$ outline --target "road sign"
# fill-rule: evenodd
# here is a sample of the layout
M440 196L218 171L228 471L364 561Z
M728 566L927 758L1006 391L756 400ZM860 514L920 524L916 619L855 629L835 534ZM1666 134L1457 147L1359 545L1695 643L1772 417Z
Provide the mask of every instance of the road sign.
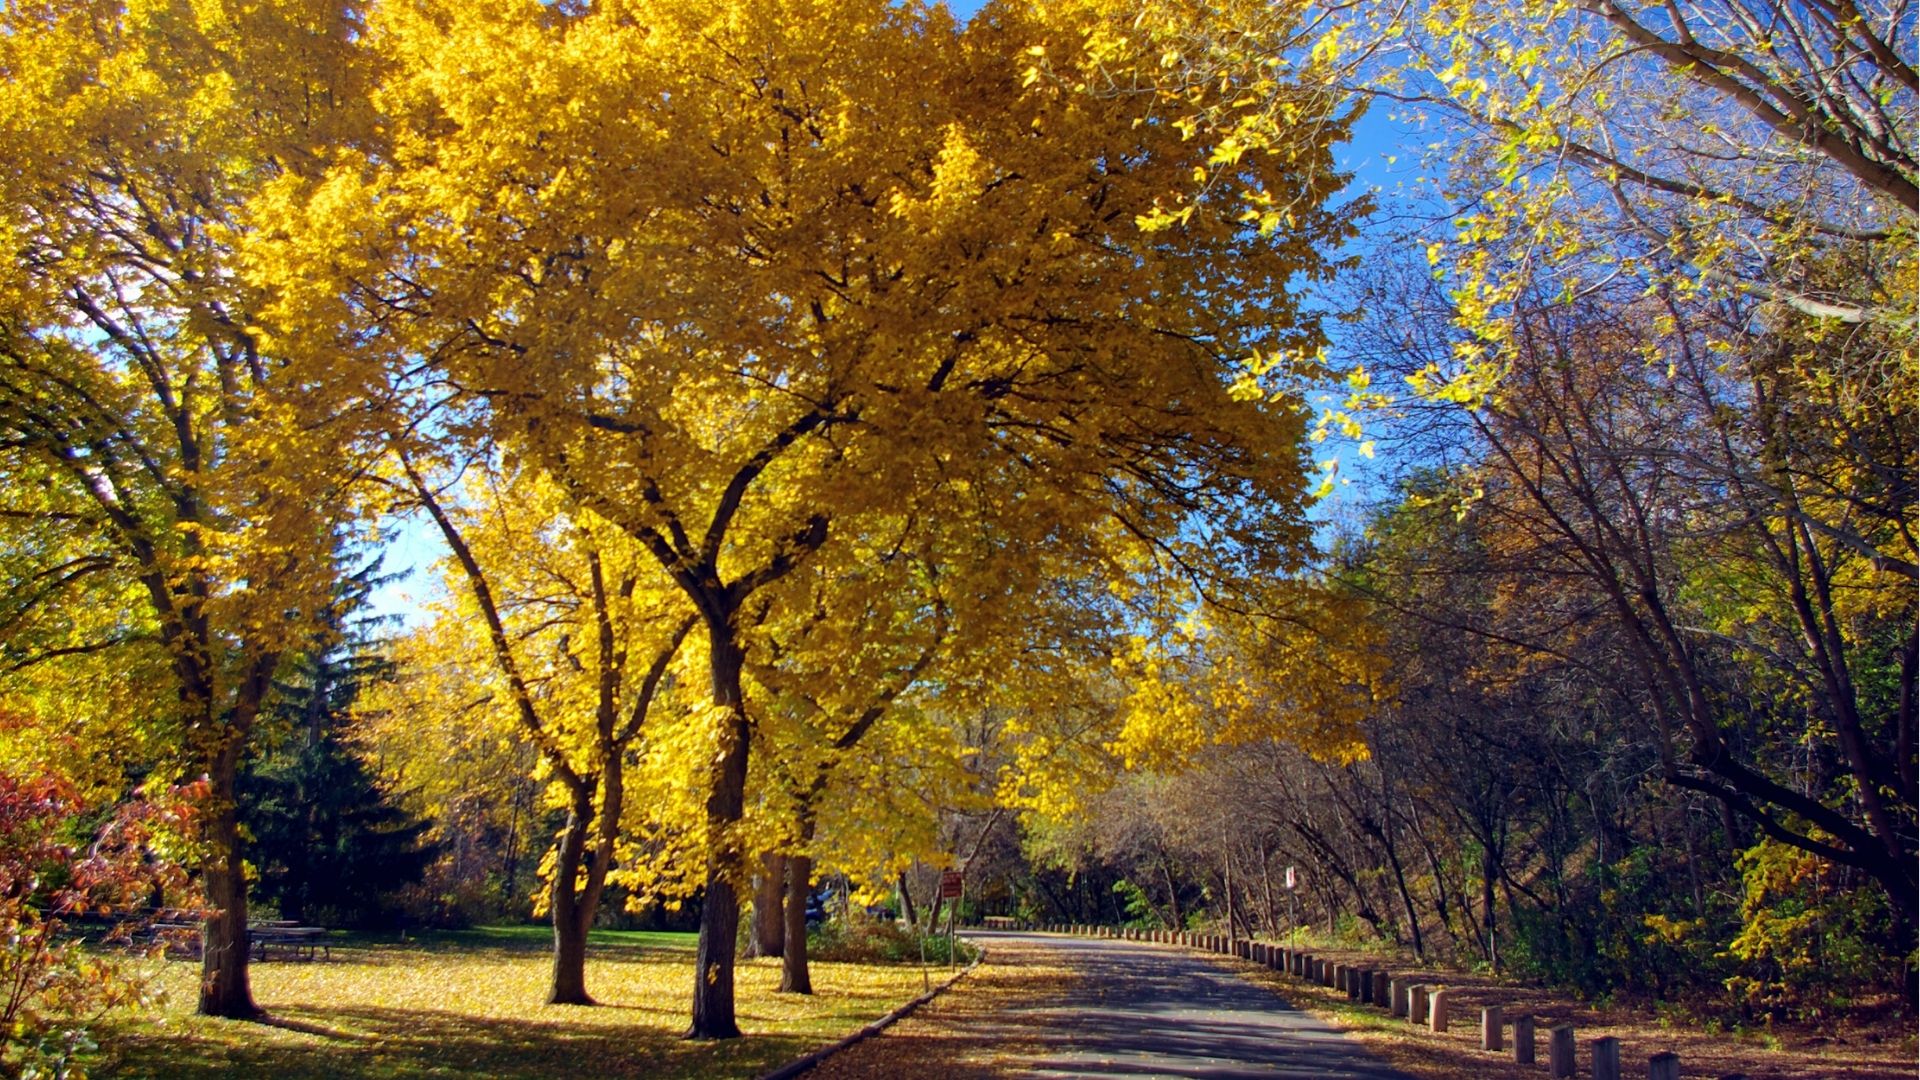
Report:
M1296 875L1294 866L1288 866L1285 871L1285 875L1284 882L1285 888L1291 890L1296 888Z
M963 876L959 871L949 870L942 872L939 896L943 899L956 899L962 896Z

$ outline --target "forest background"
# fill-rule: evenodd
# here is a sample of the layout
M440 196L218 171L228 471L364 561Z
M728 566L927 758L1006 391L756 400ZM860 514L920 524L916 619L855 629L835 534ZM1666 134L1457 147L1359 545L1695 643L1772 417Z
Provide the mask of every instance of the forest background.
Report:
M1914 10L1898 3L1004 4L971 16L884 5L267 5L10 5L3 335L4 711L14 970L81 971L53 924L92 907L195 906L206 918L202 1011L251 1016L244 937L250 905L339 925L547 918L555 929L552 1002L584 1002L588 927L695 919L701 933L692 1032L730 1036L735 948L782 953L789 990L807 990L806 908L823 879L927 921L936 870L964 866L972 911L1279 934L1296 922L1606 995L1649 994L1739 1022L1913 1011L1916 920ZM444 551L409 620L381 620L381 545L398 529ZM1341 160L1357 123L1392 181L1367 192Z

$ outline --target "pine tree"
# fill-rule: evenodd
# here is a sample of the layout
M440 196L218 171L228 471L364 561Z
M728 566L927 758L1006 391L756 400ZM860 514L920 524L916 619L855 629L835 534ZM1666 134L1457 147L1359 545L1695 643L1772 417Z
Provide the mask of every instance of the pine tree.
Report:
M364 613L367 597L382 581L377 560L344 579L328 633L288 666L284 679L277 683L269 733L242 782L243 820L253 836L248 856L258 869L255 899L276 906L283 917L332 925L367 927L390 923L396 913L393 894L418 881L437 853L423 835L431 825L393 804L346 739L351 709L362 689L392 669L376 635L379 619Z

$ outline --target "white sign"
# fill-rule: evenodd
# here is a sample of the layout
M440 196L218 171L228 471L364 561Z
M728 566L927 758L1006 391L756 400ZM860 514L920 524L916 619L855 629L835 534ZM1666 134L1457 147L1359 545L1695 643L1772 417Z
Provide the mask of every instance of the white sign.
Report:
M1285 873L1285 888L1291 890L1296 888L1296 875L1294 866L1287 866Z

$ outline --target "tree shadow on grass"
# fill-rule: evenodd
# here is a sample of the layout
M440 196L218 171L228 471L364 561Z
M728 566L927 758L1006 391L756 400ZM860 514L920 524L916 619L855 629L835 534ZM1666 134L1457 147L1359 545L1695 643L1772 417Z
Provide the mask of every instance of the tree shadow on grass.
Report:
M265 1077L287 1080L330 1080L344 1076L379 1078L480 1076L505 1078L711 1076L755 1075L816 1048L817 1039L798 1035L760 1036L720 1042L690 1042L658 1027L508 1019L429 1010L297 1007L277 1009L268 1024L133 1034L114 1040L115 1053L101 1075L194 1080ZM260 1038L263 1026L288 1035Z

